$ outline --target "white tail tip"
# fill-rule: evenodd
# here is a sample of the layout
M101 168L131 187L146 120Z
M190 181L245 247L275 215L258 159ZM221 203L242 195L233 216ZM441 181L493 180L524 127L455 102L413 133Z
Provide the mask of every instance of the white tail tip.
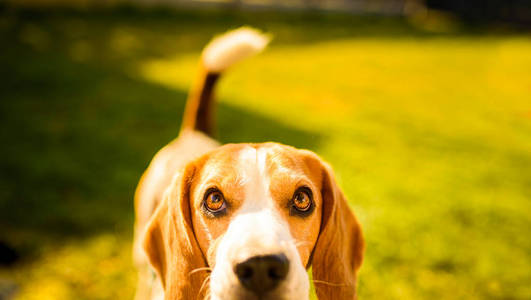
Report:
M221 72L241 60L258 53L266 47L270 40L270 37L263 33L255 29L248 27L241 27L241 28L230 31L213 39L205 48L202 55L203 64L206 69L211 72Z

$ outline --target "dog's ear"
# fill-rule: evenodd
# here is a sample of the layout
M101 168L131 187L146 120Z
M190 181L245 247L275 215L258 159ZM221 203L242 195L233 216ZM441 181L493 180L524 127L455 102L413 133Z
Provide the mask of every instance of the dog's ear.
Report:
M335 179L331 167L321 161L322 183L321 193L322 197L322 218L319 236L313 252L312 263L312 271L317 295L320 300L333 299L356 299L356 274L363 261L364 241L360 225L350 209L346 200Z
M184 172L176 176L164 196L162 200L147 226L143 243L144 249L151 263L162 282L165 294L165 299L195 299L199 296L202 284L206 277L205 272L192 272L193 270L207 266L205 258L198 245L192 226L189 194L195 171L195 167L192 162L185 168Z

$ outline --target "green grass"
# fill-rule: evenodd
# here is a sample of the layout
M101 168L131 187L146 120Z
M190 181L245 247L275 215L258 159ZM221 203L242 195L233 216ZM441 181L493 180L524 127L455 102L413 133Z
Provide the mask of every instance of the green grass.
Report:
M135 184L154 153L177 134L187 91L195 74L199 51L212 35L243 24L255 25L276 35L269 50L229 71L219 89L219 137L222 142L276 141L315 151L331 163L364 229L367 243L366 258L360 274L360 299L530 299L531 291L531 143L531 38L516 34L494 35L456 31L435 34L400 19L288 13L166 12L162 11L108 10L94 13L58 10L48 12L4 9L0 17L0 140L0 239L16 249L21 258L14 266L0 268L0 277L19 284L18 299L127 299L133 296L136 279L130 253L133 220L132 199Z

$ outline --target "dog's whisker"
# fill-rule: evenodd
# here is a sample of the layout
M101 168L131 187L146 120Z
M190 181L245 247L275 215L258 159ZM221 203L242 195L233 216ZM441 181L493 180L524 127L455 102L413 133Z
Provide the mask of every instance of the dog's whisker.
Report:
M189 275L191 275L198 272L203 271L211 272L212 270L212 268L208 267L200 267L202 268L197 268L193 270L190 273L189 271Z
M337 287L342 286L346 286L346 284L344 284L332 283L320 280L312 280L313 283L329 285L330 286L335 286Z
M209 280L210 279L210 275L208 275L203 281L203 282L199 290L198 295L199 296L200 296L202 291L205 287L206 286L207 288L207 295L209 295L208 290L208 285L206 285Z
M210 279L210 275L208 276L206 276L205 279L204 279L200 289L199 292L201 292L203 288L205 288L206 285Z

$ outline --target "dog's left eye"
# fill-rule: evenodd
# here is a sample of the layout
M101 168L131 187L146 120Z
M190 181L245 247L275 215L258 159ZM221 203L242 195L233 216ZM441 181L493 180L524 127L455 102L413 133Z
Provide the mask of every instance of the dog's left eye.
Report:
M222 211L226 208L226 205L225 200L223 195L219 190L215 189L209 189L205 195L204 204L204 206L208 212L213 213L218 213Z
M308 215L312 212L314 207L313 203L312 194L310 189L306 187L300 187L294 194L291 203L292 203L291 208L291 213L297 215L304 216Z
M302 191L298 191L300 192L296 193L293 199L294 207L300 211L304 211L308 210L311 204L311 200L309 196L306 192Z

